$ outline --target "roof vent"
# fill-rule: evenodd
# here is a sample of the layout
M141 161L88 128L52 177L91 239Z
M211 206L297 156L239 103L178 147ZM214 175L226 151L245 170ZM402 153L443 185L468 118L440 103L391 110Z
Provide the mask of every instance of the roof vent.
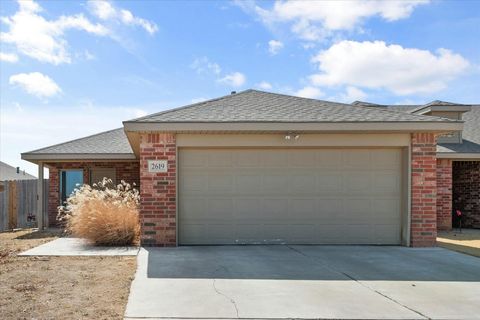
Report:
M233 95L237 93L236 91L231 91L231 95Z

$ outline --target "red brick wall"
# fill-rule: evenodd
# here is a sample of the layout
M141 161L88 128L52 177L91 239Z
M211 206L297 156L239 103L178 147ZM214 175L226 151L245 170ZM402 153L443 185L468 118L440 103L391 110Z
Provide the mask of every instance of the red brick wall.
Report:
M86 161L82 162L50 162L45 164L49 169L49 185L48 210L49 226L56 226L57 207L60 205L60 190L59 171L62 169L83 169L83 177L84 183L90 183L89 179L90 177L90 169L99 167L108 168L116 168L116 174L117 182L123 180L131 184L135 183L136 187L140 188L139 167L139 161L117 162L93 162Z
M452 227L452 214L451 216L452 208L452 160L446 159L438 159L437 162L437 230L450 230Z
M436 242L437 227L436 206L436 138L434 134L430 133L412 133L411 138L412 155L411 162L412 181L411 214L411 246L415 247L428 246L434 246Z
M148 133L141 135L140 148L140 169L141 191L141 206L140 211L141 229L141 241L143 245L162 246L176 246L176 138L174 134ZM148 171L148 160L168 160L168 171L165 173L152 173Z
M480 161L453 161L453 209L457 210L461 210L463 214L462 223L464 227L480 228Z

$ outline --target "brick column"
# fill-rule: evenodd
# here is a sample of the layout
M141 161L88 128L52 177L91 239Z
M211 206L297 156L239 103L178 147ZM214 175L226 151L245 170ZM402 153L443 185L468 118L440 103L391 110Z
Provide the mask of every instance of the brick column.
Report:
M436 183L436 136L431 133L413 133L411 136L411 149L412 147L411 164L412 181L411 190L411 246L416 247L426 247L435 245L437 232L436 201L437 186Z
M446 159L438 159L437 163L437 226L438 230L451 230L452 226L452 218L451 214L452 210L452 160Z
M49 172L49 182L48 193L48 226L53 227L58 225L58 221L56 219L58 212L57 208L60 206L60 194L59 175L59 171L56 167L48 166Z
M174 134L154 133L146 133L141 135L140 146L140 194L141 198L140 211L141 233L141 241L143 245L160 246L176 246L176 138ZM166 173L150 173L148 170L148 160L168 160L168 168Z

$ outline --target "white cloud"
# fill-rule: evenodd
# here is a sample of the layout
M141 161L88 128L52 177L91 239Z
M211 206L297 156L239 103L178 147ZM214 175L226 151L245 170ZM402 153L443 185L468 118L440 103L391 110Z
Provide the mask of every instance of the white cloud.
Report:
M262 8L253 2L247 2L237 1L236 3L244 10L257 16L268 26L273 29L276 23L285 23L290 24L291 30L301 38L305 40L313 41L320 40L329 35L332 31L347 30L351 30L361 25L365 19L373 17L379 17L387 21L394 21L406 18L410 16L416 6L428 3L430 0L393 0L389 1L375 0L349 0L339 1L335 0L313 1L288 0L286 1L276 1L271 9Z
M22 73L10 76L9 81L10 85L17 85L21 87L28 93L37 97L42 98L47 97L51 97L61 92L60 87L49 77L38 72L31 73Z
M268 82L267 81L263 81L259 83L256 86L261 89L268 90L272 89L272 85Z
M0 32L0 39L2 42L14 45L19 52L37 60L57 65L63 63L71 63L71 57L67 50L68 44L64 36L65 32L70 29L75 29L84 31L99 36L104 36L108 34L108 30L101 24L95 24L91 22L81 14L60 17L56 20L48 20L38 14L43 10L35 1L19 1L19 9L12 17L2 17L1 20L8 28L8 32Z
M0 61L4 61L6 62L13 63L18 62L18 56L16 54L12 53L6 53L0 52Z
M284 47L284 45L281 41L275 40L271 40L268 42L269 50L270 54L274 55L278 54L280 50Z
M208 73L210 72L216 75L218 75L221 73L221 69L220 65L216 63L211 61L206 57L202 57L200 58L196 58L192 63L190 66L193 69L199 74Z
M295 92L295 95L300 97L316 99L324 95L324 93L319 89L315 87L309 86L307 86Z
M158 27L155 23L150 21L133 15L131 11L125 9L117 8L109 1L105 0L88 0L88 6L91 12L101 20L107 20L116 21L129 26L138 26L142 28L150 34L153 34L158 31Z
M94 55L87 50L84 51L84 56L86 60L94 60L96 59L95 55Z
M366 99L368 95L363 91L357 88L352 86L348 86L346 89L344 94L340 95L339 100L343 102L351 103L355 101L362 101Z
M229 74L222 78L218 80L219 82L227 85L233 87L239 87L246 83L246 79L245 75L239 72L235 72L230 74Z
M99 18L103 20L106 20L115 18L117 14L117 10L112 6L110 2L106 1L89 1L88 4L89 8L92 12L95 15Z
M318 65L320 73L310 76L312 84L319 86L324 85L328 86L345 85L369 88L381 88L386 89L398 95L405 95L419 93L430 93L444 89L448 82L466 70L469 65L468 61L460 55L445 49L438 49L436 54L429 51L412 48L404 48L399 45L388 45L381 41L369 42L342 41L317 54L312 61Z

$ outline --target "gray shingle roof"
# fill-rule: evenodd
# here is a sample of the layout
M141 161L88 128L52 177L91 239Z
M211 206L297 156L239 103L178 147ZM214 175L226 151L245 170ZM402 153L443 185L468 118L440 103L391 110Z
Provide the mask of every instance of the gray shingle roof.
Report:
M470 111L463 113L464 128L462 134L463 139L462 144L448 143L437 144L437 152L448 153L448 152L459 153L480 153L480 105L472 105ZM396 111L408 113L414 111L423 106L419 105L410 105L406 106L389 106L389 109ZM445 102L441 102L445 105L459 105ZM427 105L432 105L432 103L437 103L440 101L435 101Z
M3 162L0 162L0 181L15 180L28 180L37 179L36 177L27 173L21 170L18 174L16 168L7 164Z
M480 105L476 105L471 107L471 111L467 112L463 114L464 125L464 129L462 134L463 142L460 144L441 144L437 145L437 152L444 152L467 153L480 153Z
M125 122L151 122L162 123L171 122L175 123L202 122L284 122L290 123L295 122L305 123L310 122L454 122L456 121L443 118L411 114L375 107L359 106L291 96L252 90L247 90L242 92L223 97L149 115L144 117L131 120Z
M84 154L134 154L126 136L123 128L120 128L108 131L81 138L28 152L25 154L75 154L79 153Z

